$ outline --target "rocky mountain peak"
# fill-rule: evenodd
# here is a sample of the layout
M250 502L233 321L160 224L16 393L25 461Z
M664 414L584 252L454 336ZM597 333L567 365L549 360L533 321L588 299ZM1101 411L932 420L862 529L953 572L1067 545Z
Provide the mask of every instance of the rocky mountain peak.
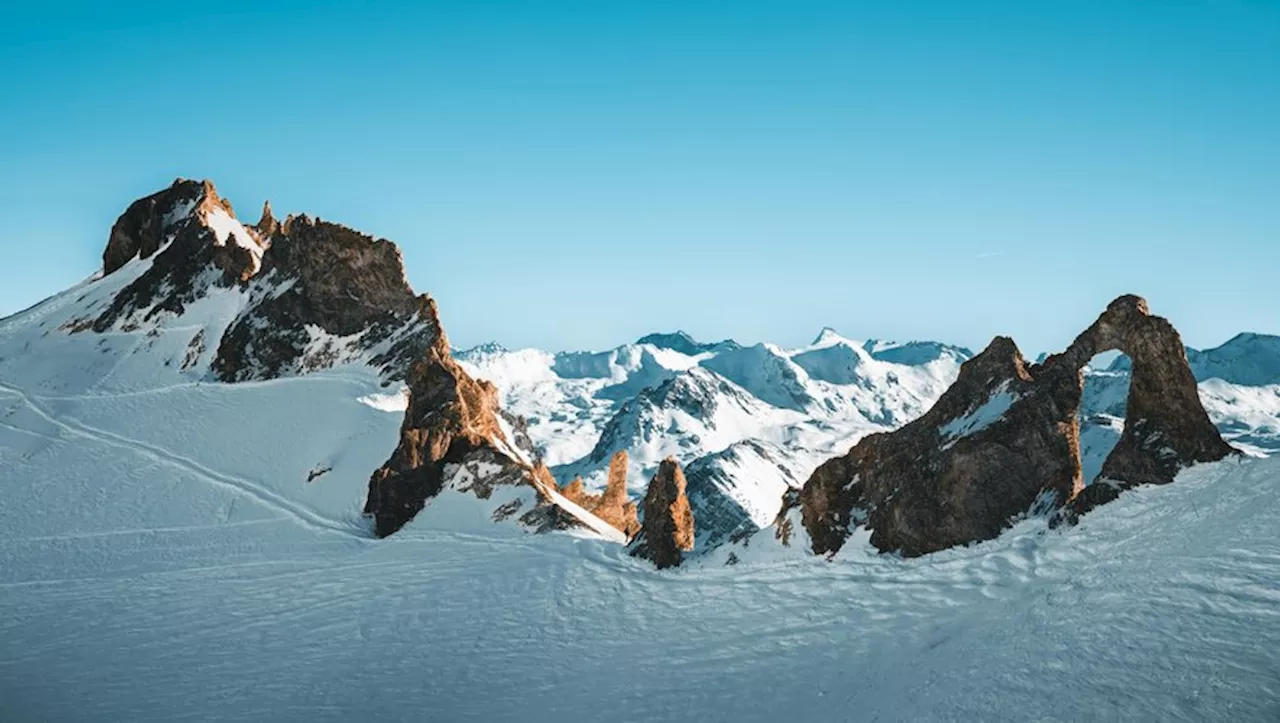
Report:
M234 382L297 374L351 362L369 363L381 370L385 380L404 379L413 361L420 358L437 333L438 321L429 318L427 298L418 296L408 283L400 251L394 243L306 215L290 215L280 224L266 202L259 222L249 227L235 218L231 204L218 194L212 182L179 179L170 187L133 202L114 224L104 254L104 275L115 275L135 258L146 262L133 268L131 280L93 311L96 316L73 320L68 329L128 332L145 328L149 333L168 319L182 316L193 302L218 294L218 320L191 342L195 357L215 338L218 343L208 369L221 381Z
M660 569L681 565L684 553L694 549L694 517L686 494L687 482L679 464L673 457L662 461L650 482L643 502L644 516L639 534L633 544L632 555L650 560Z
M814 346L838 343L845 340L833 327L825 326L814 339L811 345Z
M304 215L290 216L277 228L263 257L262 269L248 289L250 302L228 329L213 366L218 378L229 381L265 378L327 366L365 353L387 378L402 378L411 364L435 338L438 328L433 301L415 294L407 281L400 251L392 242Z
M254 227L258 232L263 240L269 240L281 226L273 214L271 206L269 201L264 201L262 213L259 221Z
M695 356L701 353L733 349L738 347L738 343L727 339L719 342L707 343L699 342L687 333L681 330L668 333L654 333L644 336L637 340L636 344L648 344L659 348L668 349L691 356Z
M257 235L236 221L230 203L220 197L211 182L179 179L168 188L133 202L113 225L103 256L103 276L114 275L134 259L150 261L92 322L92 328L101 333L113 328L126 331L165 314L180 315L188 304L207 294L213 286L228 287L246 283L262 266L263 247Z
M206 213L211 208L222 208L230 214L230 205L222 201L210 181L196 181L179 178L169 187L133 202L113 225L103 255L103 275L112 274L134 258L150 258L166 243L172 240L172 231L181 223L190 218L197 209Z

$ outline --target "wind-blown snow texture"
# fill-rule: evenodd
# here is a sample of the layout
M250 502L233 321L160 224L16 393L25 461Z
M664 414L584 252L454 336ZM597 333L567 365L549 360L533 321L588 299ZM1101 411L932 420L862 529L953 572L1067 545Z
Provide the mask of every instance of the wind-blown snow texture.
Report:
M584 531L534 536L491 520L505 502L446 491L392 539L374 540L360 512L369 475L396 445L405 400L358 360L322 372L263 382L214 384L207 371L212 347L245 301L236 289L215 290L177 317L131 331L72 333L78 321L146 267L137 259L110 277L90 280L0 324L0 717L2 721L345 720L1012 720L1049 719L1276 720L1280 696L1280 461L1247 459L1191 469L1171 486L1133 490L1072 527L1050 531L1044 518L1026 519L997 540L910 560L877 554L858 535L831 561L775 544L771 529L693 557L679 570L659 573L615 543ZM866 433L899 425L923 411L950 382L965 352L940 345L858 344L828 333L804 350L693 344L672 334L596 355L484 349L461 355L474 371L499 383L508 406L531 417L530 433L559 470L594 473L614 448L629 448L640 473L672 450L689 460L690 497L714 499L727 525L766 525L781 489L802 482L812 465ZM1210 413L1261 449L1275 435L1275 392L1237 380L1202 383Z

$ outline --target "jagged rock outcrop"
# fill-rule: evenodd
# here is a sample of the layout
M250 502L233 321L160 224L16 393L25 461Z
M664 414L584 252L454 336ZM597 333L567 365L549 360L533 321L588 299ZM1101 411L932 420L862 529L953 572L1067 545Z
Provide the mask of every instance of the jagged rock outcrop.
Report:
M374 518L374 533L381 538L394 533L415 517L429 501L447 486L487 501L499 487L525 487L534 493L529 505L517 498L500 506L493 514L494 522L516 517L525 526L538 531L583 526L605 534L609 525L559 494L550 471L539 462L532 461L508 434L495 387L489 381L472 379L451 356L447 339L439 322L435 301L425 297L422 316L433 340L408 374L409 402L401 427L400 442L388 461L371 475L364 513Z
M146 322L145 335L154 341L171 331L188 337L187 351L164 362L185 372L211 373L225 382L275 378L353 362L379 368L385 382L405 379L410 392L399 445L389 460L371 476L365 511L375 519L375 532L382 537L399 529L446 487L486 501L505 486L491 513L495 521L513 517L534 530L585 526L610 539L625 543L638 527L635 505L626 499L625 474L592 505L610 520L604 521L559 494L549 470L538 461L524 421L501 410L493 385L472 378L453 360L432 299L415 294L407 281L399 249L392 242L306 216L291 216L280 224L267 203L257 224L248 227L235 219L231 204L219 197L211 182L178 180L169 188L133 203L116 223L104 252L104 275L116 275L118 290L86 305L96 317L73 318L59 327L71 334L87 330L135 332Z
M265 201L260 219L254 227L263 239L271 239L281 227L274 215L269 201Z
M660 569L681 565L684 553L694 549L694 520L686 493L686 480L678 462L670 457L661 462L655 475L650 482L644 501L644 516L639 534L633 544L632 555L650 560Z
M376 535L382 537L397 531L423 508L425 501L439 493L446 480L446 466L466 464L470 458L482 455L492 462L495 442L504 439L498 419L497 389L487 381L471 379L450 356L447 340L439 324L434 301L427 299L426 316L435 338L421 359L413 365L408 376L409 402L401 428L400 442L388 462L372 474L364 513L374 517ZM497 474L487 474L485 478L498 478Z
M917 555L996 536L1012 516L1026 511L1045 490L1055 493L1062 502L1072 497L1080 481L1076 414L1080 397L1079 374L1061 367L1035 377L1012 340L999 336L982 352L962 366L958 380L925 415L894 432L871 435L860 442L847 456L827 461L815 471L800 493L803 521L818 554L837 551L855 525L864 524L872 530L872 544L882 550L900 550L907 555Z
M213 371L223 382L268 378L330 366L354 356L368 355L386 378L402 378L412 362L423 354L434 334L422 311L424 299L415 294L406 280L400 252L392 242L362 234L346 227L303 216L287 218L277 229L263 260L262 270L248 287L250 302L225 332L213 363Z
M211 286L231 286L246 281L259 270L264 251L262 238L235 221L230 203L219 197L211 182L178 179L168 188L134 202L113 226L103 257L103 275L116 273L134 258L153 259L149 267L116 295L110 304L91 324L95 331L102 332L118 327L126 331L163 313L181 314L186 306L206 293Z
M133 258L149 258L171 239L170 232L182 221L186 220L197 206L207 204L219 205L223 204L210 182L177 179L170 187L133 202L113 225L103 256L103 271L105 276L115 272Z
M630 500L627 491L627 478L628 456L626 451L620 451L611 458L610 462L606 488L602 494L594 495L585 490L581 477L576 477L559 490L561 495L590 512L610 525L625 534L628 539L634 538L640 528L636 503Z
M585 490L585 487L581 476L576 476L570 482L559 488L559 491L562 496L578 505L588 509L598 502L599 495L593 495Z
M303 215L278 222L267 202L256 225L244 225L235 218L231 204L219 196L211 181L178 180L169 188L134 202L114 225L104 255L104 274L118 273L132 258L150 259L150 263L93 318L80 320L68 328L128 331L159 324L165 317L181 315L194 300L207 297L213 287L233 289L238 312L228 325L205 331L204 338L219 338L209 365L217 379L230 382L273 378L358 361L378 367L385 381L404 379L412 362L422 356L434 336L422 313L424 298L415 294L407 282L399 250L392 242Z
M962 367L957 381L924 416L896 431L868 436L845 456L823 463L789 504L801 506L801 518L816 554L837 552L853 528L862 524L872 530L871 543L879 549L914 556L994 537L1015 517L1036 505L1070 505L1077 513L1114 497L1119 490L1136 484L1169 482L1185 465L1221 459L1231 452L1205 414L1178 335L1167 320L1149 315L1145 301L1130 295L1116 300L1064 353L1048 357L1043 364L1028 365L1011 339L1000 337ZM1120 443L1106 460L1101 476L1109 482L1085 487L1080 470L1078 411L1082 392L1081 369L1095 354L1118 348L1134 360L1134 382L1128 400L1129 421ZM789 516L785 501L780 520Z
M630 539L635 537L640 528L637 512L637 505L629 499L627 491L627 480L628 456L624 450L614 455L610 462L607 485L597 504L590 511L598 517L625 534Z

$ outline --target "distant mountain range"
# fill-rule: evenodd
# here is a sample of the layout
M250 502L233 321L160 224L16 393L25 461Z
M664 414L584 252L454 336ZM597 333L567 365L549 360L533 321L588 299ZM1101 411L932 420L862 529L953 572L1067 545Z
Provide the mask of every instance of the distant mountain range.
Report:
M601 488L611 454L624 450L630 454L632 483L638 491L662 459L672 454L688 466L690 494L694 498L700 550L773 523L780 493L802 485L819 463L845 451L866 434L894 429L926 411L955 379L961 364L974 355L969 349L934 341L855 341L825 327L810 345L790 350L769 343L745 347L732 340L703 344L684 332L654 333L607 351L546 352L532 349L510 351L495 342L456 352L455 357L474 375L497 384L505 407L527 419L530 437L559 479L581 475L589 487ZM1246 332L1211 350L1187 349L1205 407L1226 438L1247 453L1263 456L1280 451L1280 337ZM1083 479L1092 481L1123 429L1130 368L1128 357L1121 355L1103 369L1085 369L1085 393L1080 412Z

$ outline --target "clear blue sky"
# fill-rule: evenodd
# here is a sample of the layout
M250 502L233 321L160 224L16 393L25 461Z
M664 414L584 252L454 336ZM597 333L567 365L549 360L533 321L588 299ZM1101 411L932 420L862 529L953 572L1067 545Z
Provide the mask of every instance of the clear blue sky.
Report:
M251 221L267 197L279 212L310 212L399 242L414 286L438 297L453 342L601 349L654 330L685 329L698 336L802 344L828 324L853 337L934 338L980 347L995 333L1012 334L1027 353L1063 346L1119 292L1141 292L1197 346L1216 345L1238 330L1280 332L1280 3L1261 0L1198 2L784 2L266 3L221 0L211 3L9 4L0 38L0 314L15 311L94 272L111 223L130 201L181 177L210 177Z

